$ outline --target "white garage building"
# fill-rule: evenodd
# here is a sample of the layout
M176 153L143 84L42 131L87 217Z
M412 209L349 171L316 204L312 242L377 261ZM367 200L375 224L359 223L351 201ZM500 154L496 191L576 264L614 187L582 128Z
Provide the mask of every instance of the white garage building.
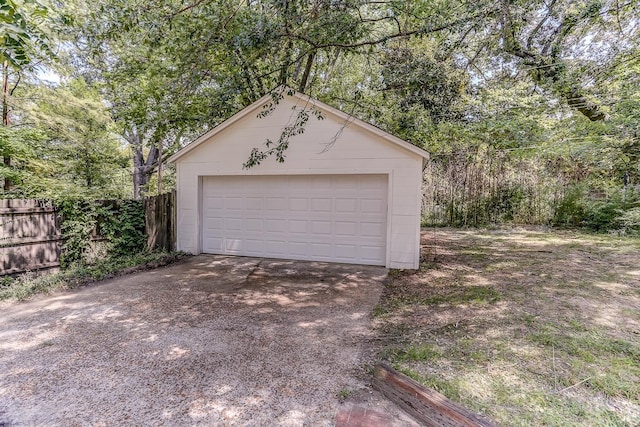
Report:
M265 96L185 147L168 160L177 164L177 249L188 252L378 265L394 268L418 269L420 250L421 188L423 163L428 157L428 153L367 123L302 94L294 93L273 104L271 96ZM278 141L285 127L293 125L301 110L318 112L322 119L311 113L302 133L291 137L283 164L272 157L249 169L242 168L253 148L265 149L265 140Z

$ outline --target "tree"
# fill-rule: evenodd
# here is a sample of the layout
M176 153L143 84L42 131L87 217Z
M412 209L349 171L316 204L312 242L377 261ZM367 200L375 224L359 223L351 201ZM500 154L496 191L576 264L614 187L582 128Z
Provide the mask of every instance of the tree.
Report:
M98 198L118 198L127 196L126 183L130 170L127 153L114 133L115 127L97 90L89 88L83 79L74 79L53 88L43 86L34 88L29 91L29 97L37 101L31 104L28 114L31 125L45 133L46 139L38 148L42 157L56 166L54 176L59 184L55 187L66 188L66 192Z
M160 161L190 137L205 131L249 103L285 84L314 96L430 150L445 164L473 165L479 175L489 169L493 186L508 169L512 186L488 188L487 204L510 206L502 196L533 190L517 180L530 171L545 171L545 198L557 183L557 197L562 197L562 187L587 171L599 173L610 187L617 181L605 164L618 153L629 162L625 168L634 172L634 106L620 85L612 87L608 76L619 75L638 51L638 2L550 0L512 0L464 2L445 0L408 0L383 2L355 0L257 0L243 3L229 0L170 1L159 4L146 0L134 3L121 0L100 0L79 14L76 44L83 52L79 70L91 84L99 84L114 117L134 152L136 196L141 193ZM271 154L282 157L288 143L287 131L302 132L306 111L280 138L255 155ZM450 170L463 175L462 182L469 182L464 168ZM591 149L581 151L572 141L581 141ZM622 172L622 162L608 162ZM530 179L531 185L540 185L541 180Z
M20 81L20 73L33 64L34 60L42 58L51 58L53 54L49 46L49 38L47 34L48 16L48 9L38 3L32 2L20 4L12 0L0 0L0 62L2 66L2 126L10 126L9 109L9 99ZM5 191L11 189L11 180L5 175L4 184ZM11 168L11 156L4 156L3 160L6 167ZM13 77L14 83L13 88L10 90L10 81ZM10 75L13 70L15 76Z
M21 85L14 95L14 100L20 104L15 116L21 121L18 126L0 127L0 155L11 157L12 165L0 167L0 172L14 184L8 195L15 197L59 198L72 196L95 199L131 197L129 188L130 161L122 143L113 132L114 125L96 90L90 90L82 80L73 80L54 87L43 85Z
M200 52L195 41L210 39L214 36L209 25L222 26L220 12L230 9L215 9L212 15L186 16L187 10L179 13L179 3L168 2L161 8L116 1L106 1L89 5L78 14L75 42L82 55L76 55L75 60L80 72L91 82L100 86L120 133L132 149L134 166L133 181L135 198L139 198L146 189L151 173L158 167L163 158L175 151L186 137L198 134L228 117L232 112L255 100L236 85L241 75L237 68L238 55L227 56L227 51L208 48L207 52ZM139 17L135 24L131 23L130 15ZM147 6L145 14L138 13Z

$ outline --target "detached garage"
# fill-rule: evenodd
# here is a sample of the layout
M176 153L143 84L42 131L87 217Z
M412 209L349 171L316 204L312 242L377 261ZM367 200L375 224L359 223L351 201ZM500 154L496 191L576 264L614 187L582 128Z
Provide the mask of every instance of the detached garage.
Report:
M271 96L267 95L182 149L168 160L177 164L177 249L189 252L379 265L391 268L418 268L420 245L421 190L423 163L429 156L426 152L373 126L299 93L293 93L274 103ZM271 156L249 169L243 168L254 148L265 149L266 140L277 141L287 127L293 126L301 110L310 113L303 132L291 137L282 164Z

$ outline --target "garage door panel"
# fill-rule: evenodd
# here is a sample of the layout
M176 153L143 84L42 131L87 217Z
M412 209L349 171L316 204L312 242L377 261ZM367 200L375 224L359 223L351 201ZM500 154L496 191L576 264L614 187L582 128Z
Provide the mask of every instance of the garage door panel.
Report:
M288 190L290 191L303 193L309 189L309 177L305 176L293 175L294 176L287 177L283 179L282 178L278 179L277 184L286 184Z
M265 252L266 248L265 242L262 240L246 239L246 246L247 254L261 254Z
M285 241L267 241L266 244L266 250L269 254L274 255L285 255L286 253L287 242Z
M360 202L360 212L364 214L381 214L386 211L386 204L383 200L377 199L362 199Z
M368 261L374 261L378 260L386 254L386 248L381 246L366 246L362 245L364 246L360 246L360 255L363 260Z
M224 209L229 210L229 209L238 210L242 210L243 208L243 198L241 197L225 197L224 200Z
M233 253L242 253L243 249L243 241L246 239L238 238L227 237L224 241L224 246L225 250L230 252Z
M278 212L282 212L286 211L286 207L287 203L286 199L283 197L269 197L265 199L264 203L266 211Z
M386 257L387 175L320 175L316 176L255 176L203 177L203 214L202 244L203 252L327 261L384 265Z
M358 205L357 201L351 198L347 199L343 198L337 198L335 201L335 209L336 213L357 213L358 209Z
M261 197L246 197L245 200L245 208L250 211L254 210L257 211L262 211L263 209L263 198Z
M321 175L311 176L302 180L296 181L305 186L304 188L301 188L301 190L319 191L326 191L328 192L333 190L334 178L333 176L329 177Z
M230 218L228 217L224 219L225 229L231 231L243 231L244 223L243 219L237 218Z
M211 251L215 253L218 253L224 250L223 243L224 242L223 238L219 238L209 237L210 238L205 238L203 243L207 247L209 251Z
M285 233L286 231L286 220L284 219L267 219L266 222L266 231L270 233Z
M348 237L357 237L358 233L358 225L357 221L335 221L335 233L337 236Z
M309 255L309 243L306 242L290 241L287 244L287 251L290 255L297 256L301 257Z
M205 230L223 230L224 228L224 218L220 217L206 217L204 220L204 226Z
M348 260L349 259L354 259L358 257L358 247L355 245L351 245L337 244L335 247L335 254L336 258Z
M375 237L379 236L384 233L386 228L386 224L379 222L360 222L360 232L363 237Z
M246 218L245 223L245 228L247 232L264 232L264 221L263 219L251 218Z
M335 180L335 190L340 191L352 192L354 188L358 188L361 178L360 176L356 175L349 175L345 176L341 176L339 179Z
M214 197L206 197L205 201L207 205L210 210L223 210L224 208L224 198L222 197L218 197L212 196Z
M385 176L380 175L376 176L367 176L365 180L361 175L359 182L359 189L362 191L376 191L382 187L386 187L387 177Z
M298 212L307 212L309 209L309 200L306 198L291 197L290 199L289 197L289 208L291 211Z
M331 212L333 209L333 203L332 199L328 198L311 198L311 210L315 212Z
M288 231L291 233L301 233L305 234L308 233L309 229L308 222L307 220L301 220L291 219L289 220L288 221Z
M314 235L332 235L332 225L331 221L325 221L311 220L311 233Z
M333 245L329 243L316 243L312 242L310 245L310 254L312 257L327 258L331 258L333 255Z

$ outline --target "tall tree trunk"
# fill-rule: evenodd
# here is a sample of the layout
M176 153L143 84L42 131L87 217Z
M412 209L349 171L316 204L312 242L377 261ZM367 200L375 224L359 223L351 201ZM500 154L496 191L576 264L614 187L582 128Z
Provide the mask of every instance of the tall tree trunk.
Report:
M298 92L303 93L304 93L311 70L315 56L315 52L312 52L308 55L303 75L299 85Z
M138 147L134 147L134 172L133 176L134 194L133 193L134 199L139 200L142 198L142 193L148 186L150 178L158 161L158 153L159 151L157 147L152 147L150 150L145 161L141 145Z
M144 149L143 140L143 136L139 133L137 129L133 128L126 132L124 136L132 147L134 168L133 175L133 197L137 200L141 199L143 190L147 188L150 177L153 172L159 157L159 151L157 146L152 146L145 161L143 149Z
M162 142L160 142L158 146L159 146L158 153L158 159L157 174L158 184L157 189L158 195L162 194Z
M9 126L8 95L9 97L8 80L8 74L9 66L7 61L4 61L3 66L3 70L2 103L2 126ZM12 186L11 180L5 176L4 181L4 190L9 191ZM3 159L4 165L8 167L11 165L11 159L9 155L5 155Z
M137 200L141 199L141 194L143 189L146 185L148 181L145 177L143 172L144 166L144 159L141 147L133 145L132 147L133 151L133 161L134 165L133 180L133 198Z

